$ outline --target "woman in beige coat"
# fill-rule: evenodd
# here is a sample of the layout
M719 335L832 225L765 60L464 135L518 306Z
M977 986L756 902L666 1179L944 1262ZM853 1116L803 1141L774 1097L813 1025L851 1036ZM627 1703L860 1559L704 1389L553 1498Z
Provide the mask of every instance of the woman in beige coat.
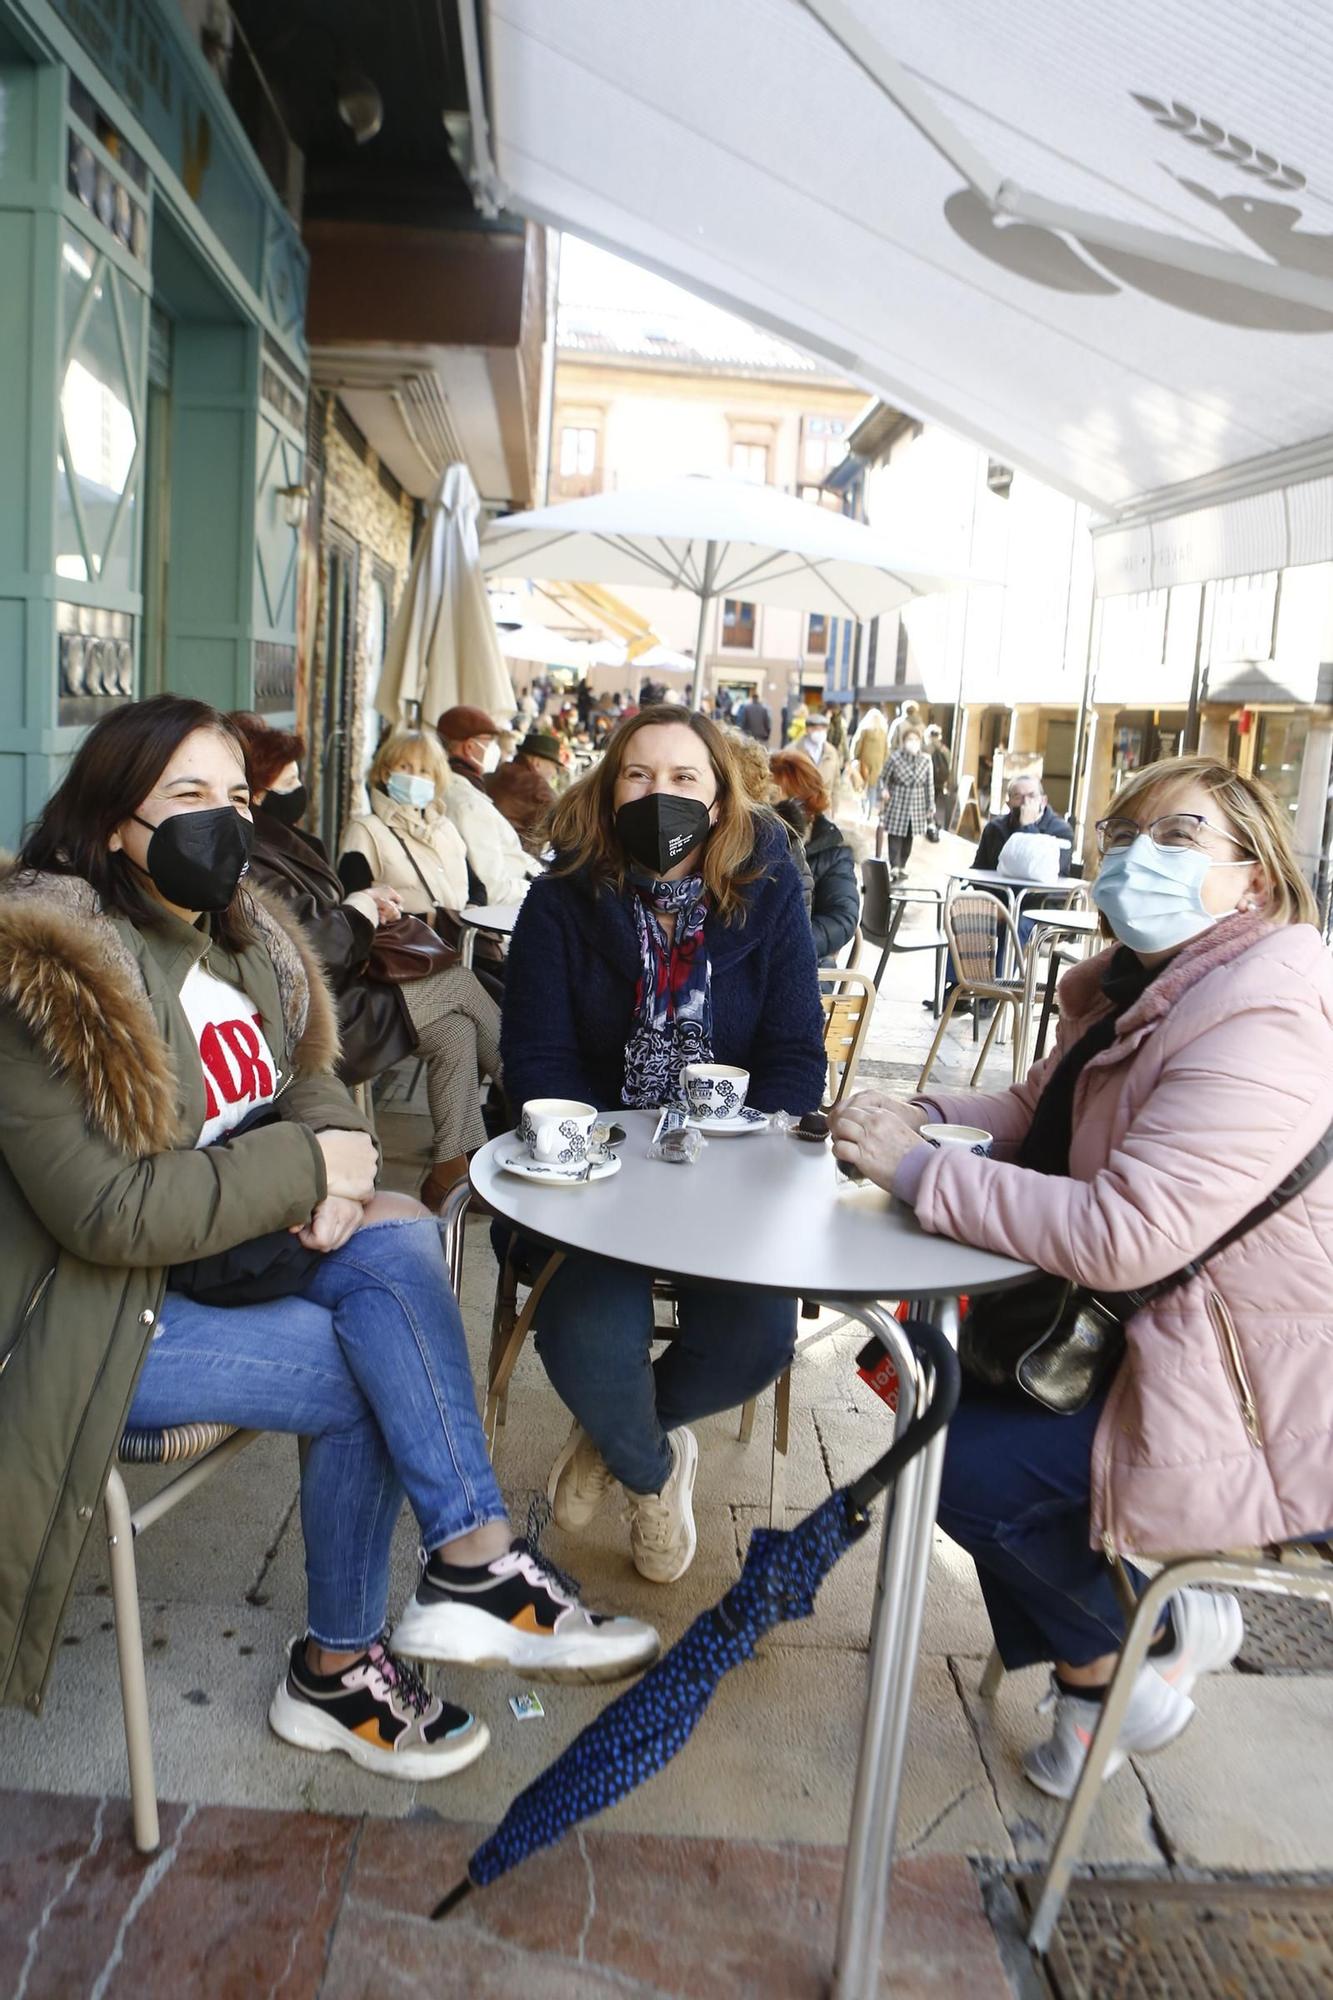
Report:
M454 915L470 901L467 851L461 834L438 803L449 776L444 750L433 730L397 727L384 738L368 774L371 810L353 817L344 831L340 871L350 889L349 872L341 863L350 855L363 856L370 869L370 879L396 893L405 912L432 921L438 908Z

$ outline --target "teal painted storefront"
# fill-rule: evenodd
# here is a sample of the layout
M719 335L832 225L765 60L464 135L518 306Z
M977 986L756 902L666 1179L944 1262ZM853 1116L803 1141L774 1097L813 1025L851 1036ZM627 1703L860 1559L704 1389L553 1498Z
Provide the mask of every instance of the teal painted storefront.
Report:
M301 501L304 462L306 261L296 226L274 192L178 9L167 0L0 0L0 845L10 846L44 799L86 726L117 701L162 687L284 716L294 704Z

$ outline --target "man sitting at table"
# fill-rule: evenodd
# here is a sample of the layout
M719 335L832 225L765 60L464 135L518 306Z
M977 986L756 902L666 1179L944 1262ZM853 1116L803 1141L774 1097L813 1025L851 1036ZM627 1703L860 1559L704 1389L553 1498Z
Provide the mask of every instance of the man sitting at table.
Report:
M997 871L1002 853L1012 836L1020 832L1052 836L1059 844L1059 875L1069 876L1073 847L1072 825L1053 811L1037 774L1014 776L1007 792L1008 811L989 820L984 828L971 864L975 870ZM1030 918L1021 916L1018 923L1019 945L1025 948L1032 929ZM944 998L958 983L957 970L950 952ZM971 1011L971 1000L963 999L954 1009L954 1017ZM930 1010L935 1005L931 996L921 1003ZM1032 907L1040 906L1040 897L1032 899Z

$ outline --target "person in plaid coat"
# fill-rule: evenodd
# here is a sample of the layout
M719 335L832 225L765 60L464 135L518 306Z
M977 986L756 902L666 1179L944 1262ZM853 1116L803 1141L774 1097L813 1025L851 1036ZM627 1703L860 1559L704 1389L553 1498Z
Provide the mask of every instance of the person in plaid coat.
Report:
M903 879L915 834L924 834L933 821L935 802L932 760L924 751L920 727L915 725L904 734L901 745L889 755L883 774L885 798L880 817L880 832L886 839L892 879Z

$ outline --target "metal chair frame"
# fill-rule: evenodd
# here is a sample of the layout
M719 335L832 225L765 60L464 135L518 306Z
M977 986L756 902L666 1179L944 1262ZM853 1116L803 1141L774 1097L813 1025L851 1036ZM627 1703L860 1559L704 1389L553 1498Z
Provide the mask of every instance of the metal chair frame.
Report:
M933 905L937 911L942 911L944 897L938 889L894 887L889 880L888 862L878 859L865 859L861 864L863 891L862 928L866 941L883 947L873 979L877 991L892 954L928 950L935 953L934 1017L938 1018L941 1012L948 939L939 928L929 933L901 932L909 905Z
M184 1463L186 1469L133 1510L117 1463L111 1466L104 1491L104 1509L110 1564L112 1605L124 1717L134 1844L141 1853L153 1854L161 1843L140 1612L135 1544L137 1536L171 1511L262 1434L218 1424L179 1425L154 1431L127 1431L120 1440L119 1460L128 1463Z
M977 1089L1007 1009L1011 1011L1013 1031L1011 1065L1013 1082L1019 1081L1023 1042L1022 1021L1023 978L1002 978L995 973L997 942L1005 937L1014 964L1022 964L1015 921L1007 904L999 898L976 890L959 892L944 903L943 923L959 978L945 1001L944 1011L918 1080L917 1090L924 1090L959 999L994 1001L995 1012L970 1079L970 1087Z
M877 997L875 984L869 975L847 967L819 968L817 974L825 1016L825 1052L828 1064L826 1109L840 1104L851 1088L862 1055Z
M1333 1552L1327 1542L1303 1542L1261 1551L1185 1555L1167 1562L1150 1581L1135 1605L1115 1671L1104 1699L1098 1723L1045 1874L1028 1935L1029 1947L1042 1955L1048 1950L1069 1886L1078 1852L1099 1796L1104 1768L1115 1744L1134 1683L1173 1592L1197 1584L1214 1583L1321 1601L1333 1608ZM992 1652L979 1685L982 1699L992 1700L1003 1679L1004 1669L997 1653Z

